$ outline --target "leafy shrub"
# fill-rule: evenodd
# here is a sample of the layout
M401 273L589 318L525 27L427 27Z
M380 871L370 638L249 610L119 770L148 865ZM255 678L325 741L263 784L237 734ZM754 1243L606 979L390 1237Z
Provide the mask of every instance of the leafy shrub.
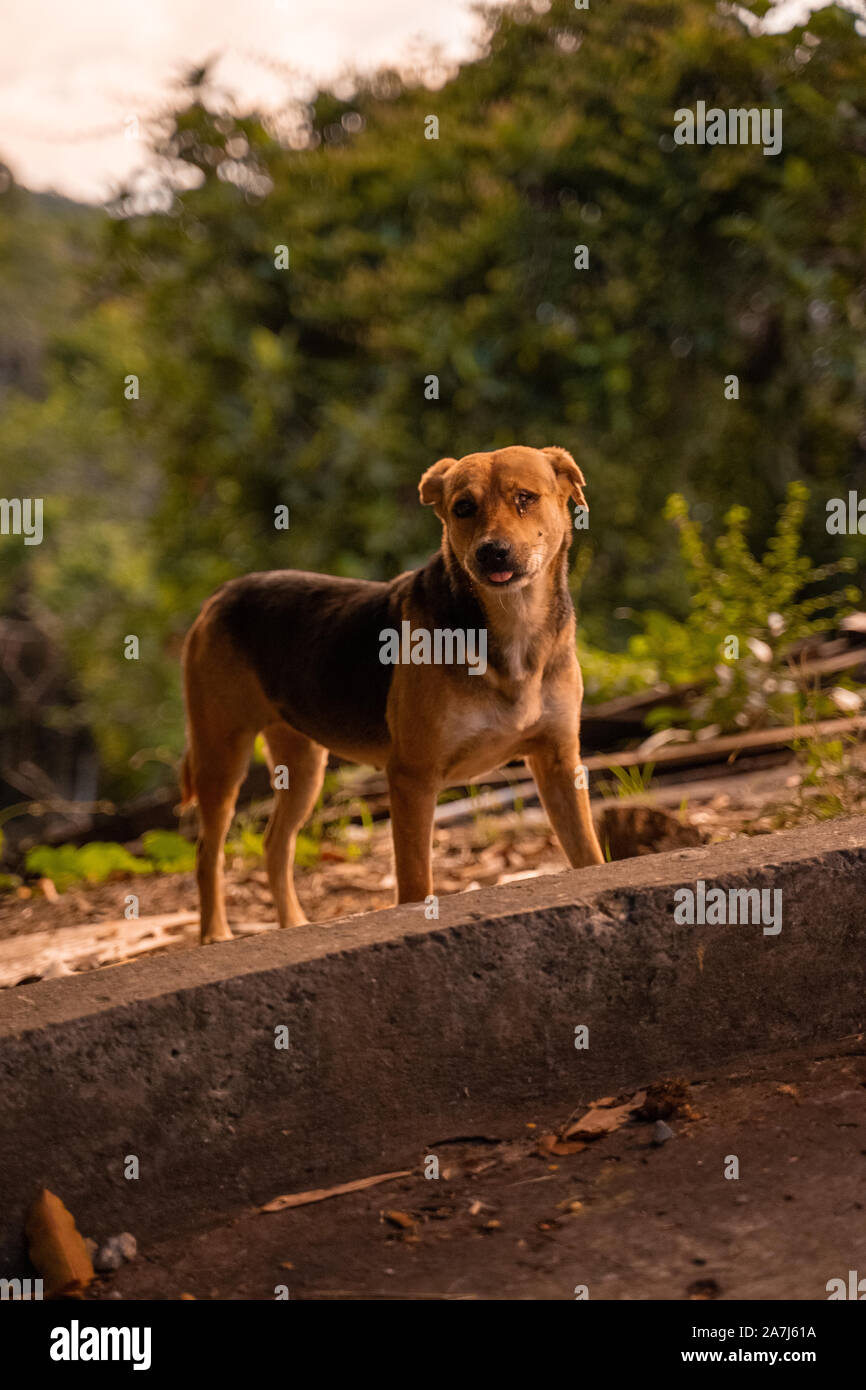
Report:
M81 882L93 884L103 882L115 874L134 874L186 872L194 867L195 847L178 832L167 830L152 830L143 834L142 841L146 857L136 857L121 844L114 842L92 842L85 845L37 846L29 850L25 858L25 869L28 874L50 879L61 892Z
M238 857L245 860L258 860L262 858L264 853L264 838L263 833L258 831L252 822L240 817L236 832L227 839L225 849L227 855L231 857Z
M121 845L113 842L93 842L80 847L69 844L58 846L37 846L28 851L25 862L26 872L51 879L60 892L79 882L96 883L104 881L116 872L140 874L150 872L152 865L146 860L135 857Z
M162 873L183 872L191 871L195 866L195 846L178 832L164 829L157 829L145 833L142 837L142 843L147 859L155 870Z
M750 510L738 504L726 513L725 528L712 549L705 544L698 524L689 518L685 500L676 493L669 499L665 513L679 529L680 545L692 594L691 612L683 627L696 656L693 674L709 676L708 687L690 705L692 725L718 724L722 727L748 728L793 722L803 706L806 693L791 660L791 650L815 635L835 628L862 598L853 584L827 592L827 581L857 568L850 557L817 567L800 549L809 491L802 483L792 482L763 556L758 560L749 549L745 534ZM730 638L736 639L738 651L734 656L726 648ZM682 646L673 653L677 670L681 669ZM828 700L818 714L835 712Z
M690 701L687 722L697 728L717 723L722 730L794 723L804 703L804 692L789 658L793 649L818 633L832 629L862 598L853 584L827 592L827 580L857 568L850 557L817 567L800 551L809 490L800 482L792 482L762 558L754 557L746 539L749 509L737 504L726 513L723 531L711 546L704 539L700 525L689 517L685 498L675 493L668 500L664 515L676 526L691 599L689 616L682 622L654 609L640 616L642 631L631 638L625 654L611 663L610 671L629 664L651 684L701 682L703 691ZM682 721L682 712L668 706L654 710L646 722L659 727ZM836 712L828 698L812 694L816 717ZM593 653L583 665L594 674L604 668Z

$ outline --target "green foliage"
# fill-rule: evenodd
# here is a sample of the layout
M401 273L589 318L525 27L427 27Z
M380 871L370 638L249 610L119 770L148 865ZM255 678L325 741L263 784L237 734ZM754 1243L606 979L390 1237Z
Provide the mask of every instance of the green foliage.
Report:
M188 872L195 868L195 846L178 832L167 830L151 830L143 834L142 843L146 859L156 871L161 873Z
M794 798L789 797L778 815L779 822L784 826L810 821L831 819L841 815L862 814L866 795L866 770L862 756L862 738L853 732L837 738L826 738L809 729L809 720L814 720L814 709L808 710L809 719L803 719L803 734L791 743L802 771Z
M654 668L673 682L717 665L720 628L758 637L803 572L789 554L756 561L765 587L753 593L742 506L749 501L751 542L763 544L791 481L805 479L817 501L802 530L819 572L839 559L840 541L823 528L825 499L843 494L864 463L866 216L864 48L851 15L830 6L790 33L751 37L733 8L705 0L633 0L576 11L569 0L556 0L543 15L525 6L489 11L486 51L432 94L416 79L374 73L345 98L322 92L299 111L299 137L284 147L254 114L230 115L203 71L178 94L173 125L158 145L166 180L159 212L130 191L103 221L52 223L44 291L27 248L35 217L19 189L1 196L0 265L23 266L40 296L35 375L20 371L4 396L0 430L5 495L45 496L47 537L41 547L4 549L0 602L31 614L56 645L72 681L72 699L47 710L46 719L94 731L103 770L102 791L115 797L163 780L159 764L131 762L143 747L180 748L183 736L178 664L181 639L200 602L220 581L247 570L285 566L385 578L425 558L438 542L436 520L417 504L417 478L435 458L521 441L570 447L588 476L592 529L578 540L587 689L592 697L641 688ZM674 147L672 113L701 99L710 105L783 109L784 151L774 158L751 146ZM684 513L675 515L693 571L684 576L662 510L675 490L712 526L724 515L724 551L704 559L714 573L734 567L730 586L714 595ZM729 692L719 687L705 714L728 723L759 683L740 661ZM626 660L600 650L625 644L617 609L638 615ZM122 659L125 634L140 636L141 660ZM140 400L123 399L126 374L140 376ZM424 118L434 107L441 138L424 140ZM290 506L291 530L274 529L274 507ZM574 247L590 247L589 270L574 270ZM739 376L739 400L724 399L727 374ZM423 398L428 375L439 377L439 401ZM275 248L289 247L290 269L276 269ZM862 562L864 537L841 543ZM800 608L790 631L819 617ZM691 585L700 602L684 623Z
M93 842L80 847L69 844L56 847L38 846L28 851L25 862L26 873L50 879L61 892L79 882L100 883L115 874L139 874L151 872L152 866L147 860L134 857L120 844L109 842Z
M250 824L246 824L241 820L238 825L235 833L228 838L226 844L226 854L232 857L256 861L262 859L264 852L264 840L263 833L259 832Z
M635 766L631 767L611 766L609 770L615 779L616 794L621 797L628 797L646 794L650 790L655 764L647 763L643 767Z
M596 702L621 696L640 693L659 681L658 664L649 656L637 657L634 650L634 638L626 652L607 651L593 645L586 639L585 633L580 631L578 641L578 652L584 684L585 699L590 702Z
M828 583L838 575L852 572L856 563L849 557L817 567L800 551L809 492L803 484L792 482L762 558L754 557L746 537L750 511L739 504L728 511L722 533L709 545L704 539L700 525L690 518L683 495L670 496L664 514L677 528L685 578L690 594L690 612L683 622L655 610L640 616L642 631L630 638L625 659L642 672L646 685L702 683L702 693L689 704L689 721L695 728L718 724L721 730L793 723L803 706L805 692L789 653L805 640L831 628L861 600L860 590L853 585L828 590ZM658 707L647 722L658 727L683 721L681 711L672 706ZM835 712L826 698L813 696L821 706L820 715ZM592 672L595 653L584 664Z
M49 878L61 892L81 882L92 884L102 882L115 875L185 872L193 870L195 861L195 847L179 833L166 830L151 830L141 837L146 857L133 856L122 844L114 842L92 842L79 847L69 844L58 846L37 846L28 851L25 861L27 875Z
M301 869L312 868L319 862L322 846L322 839L301 831L297 836L295 858L296 865Z
M675 494L669 500L665 513L679 529L681 547L692 597L689 625L693 638L703 631L710 639L722 629L751 636L767 630L769 613L780 615L783 623L776 624L777 634L790 646L830 627L861 597L853 585L835 592L803 597L804 589L823 584L837 574L854 571L856 565L849 557L818 568L800 551L809 490L802 483L792 482L762 560L753 557L744 533L751 513L744 505L732 507L725 518L725 530L715 542L715 558L703 541L700 526L689 518L685 499Z
M801 483L792 483L762 559L754 557L744 535L750 512L742 506L732 507L725 518L725 528L712 549L704 543L699 525L689 519L684 499L674 494L666 511L677 527L692 594L691 613L683 626L693 653L692 675L711 670L714 677L690 707L692 723L742 728L791 723L803 705L806 693L788 653L809 638L835 627L862 597L853 584L827 592L828 581L855 568L850 557L817 567L801 551L803 525L809 493ZM737 640L736 656L726 654L726 642L731 636ZM675 662L682 661L681 649L676 649ZM829 704L820 712L833 713Z

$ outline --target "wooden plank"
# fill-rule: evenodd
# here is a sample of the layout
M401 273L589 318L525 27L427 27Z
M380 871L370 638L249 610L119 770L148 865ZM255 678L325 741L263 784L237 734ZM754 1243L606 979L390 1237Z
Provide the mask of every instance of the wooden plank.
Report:
M829 674L837 671L854 669L866 664L866 648L861 647L834 655L807 661L800 663L793 659L789 661L790 668L799 676L808 676Z
M655 706L679 702L691 694L698 692L701 687L698 683L692 682L674 686L662 684L650 687L643 691L596 703L584 702L582 708L582 720L602 722L622 720L641 715L647 710Z
M613 767L631 767L652 764L656 767L669 764L710 762L722 759L733 760L738 753L760 749L785 748L797 740L830 737L841 737L866 729L866 715L845 719L829 719L796 726L789 726L722 736L712 739L691 741L663 747L649 754L637 751L586 758L585 764L589 771L604 770Z
M12 986L32 978L52 978L73 973L78 970L114 964L172 945L195 946L199 939L198 914L189 912L175 912L134 919L115 919L64 926L0 940L0 988ZM247 935L270 929L267 924L246 924L233 927L235 935Z
M168 944L184 941L191 944L196 934L197 915L187 912L177 912L134 919L120 919L64 926L0 940L0 988L14 985L29 977L49 978L71 973L82 967L102 965L157 949Z

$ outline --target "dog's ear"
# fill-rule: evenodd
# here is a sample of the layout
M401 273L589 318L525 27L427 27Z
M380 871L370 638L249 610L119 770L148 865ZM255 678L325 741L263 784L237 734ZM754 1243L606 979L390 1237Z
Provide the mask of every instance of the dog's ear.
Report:
M436 505L441 502L444 489L444 476L457 461L453 458L448 457L439 460L426 471L419 482L419 493L421 501L424 505Z
M560 447L550 446L541 450L550 461L556 474L560 490L564 496L569 496L582 507L589 510L583 490L585 479L580 469L569 452Z

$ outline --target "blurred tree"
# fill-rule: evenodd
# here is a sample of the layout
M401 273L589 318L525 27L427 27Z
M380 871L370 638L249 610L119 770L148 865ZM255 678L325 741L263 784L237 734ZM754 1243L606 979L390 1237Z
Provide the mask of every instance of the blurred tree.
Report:
M733 10L704 0L643 0L582 10L557 0L543 14L526 5L489 13L485 52L435 91L389 71L358 80L351 98L323 92L299 111L291 142L281 143L258 115L232 112L203 68L193 74L156 146L163 181L158 211L145 211L135 188L118 198L81 296L81 313L53 338L46 400L18 395L0 428L0 447L15 479L44 491L53 521L40 553L23 555L30 606L67 653L111 777L127 785L130 753L182 740L176 664L179 640L200 601L220 580L248 569L287 566L385 578L423 559L437 543L436 521L417 504L417 477L437 457L518 442L567 446L589 477L591 566L580 565L582 619L592 639L622 647L635 625L613 619L616 608L686 610L688 593L663 510L669 492L683 492L712 531L732 504L749 504L753 542L765 541L791 480L811 481L814 504L805 539L817 561L838 559L839 540L825 534L823 500L864 482L866 353L866 104L862 79L864 47L851 15L831 7L787 34L752 36ZM768 158L758 146L675 146L674 112L701 99L709 106L782 108L783 152ZM123 633L142 634L141 662L121 661ZM126 374L140 375L140 400L123 400ZM289 506L290 530L275 529L274 509ZM424 139L427 115L438 117L438 139ZM725 378L738 377L739 399L726 399ZM424 398L428 377L438 378L439 399ZM587 246L588 268L575 268L577 246ZM862 537L844 544L862 560Z

